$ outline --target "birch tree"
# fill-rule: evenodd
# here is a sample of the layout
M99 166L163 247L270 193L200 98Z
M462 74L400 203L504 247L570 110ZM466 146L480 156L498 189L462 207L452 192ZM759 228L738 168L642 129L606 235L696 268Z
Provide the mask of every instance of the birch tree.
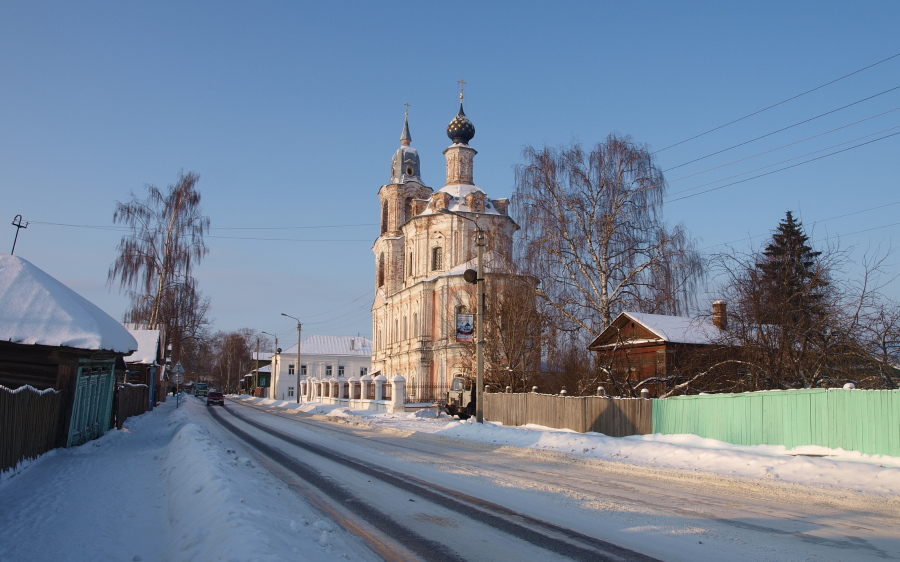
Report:
M637 144L629 137L613 134L587 152L578 143L562 148L524 149L524 163L517 167L513 202L516 219L521 228L516 248L517 263L540 281L539 296L553 315L552 322L562 332L576 332L581 342L599 334L619 312L628 311L668 314L684 314L692 303L702 274L701 260L694 242L681 224L669 229L662 220L662 205L667 181L646 148Z
M128 226L131 232L122 238L117 248L118 254L108 273L108 282L128 291L132 301L127 317L152 329L163 327L180 332L197 326L183 326L179 323L204 321L208 303L197 290L192 276L193 268L209 252L203 238L209 229L210 218L202 215L200 207L201 196L196 186L200 176L192 172L179 174L178 181L164 191L152 185L147 185L147 198L139 199L133 192L128 203L117 202L112 222Z

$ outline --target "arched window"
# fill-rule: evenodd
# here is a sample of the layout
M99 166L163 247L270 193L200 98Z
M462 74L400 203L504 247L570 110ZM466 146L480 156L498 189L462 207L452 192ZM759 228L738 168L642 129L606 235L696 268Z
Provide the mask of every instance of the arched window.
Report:
M382 252L379 257L378 263L377 278L377 286L381 288L384 284L384 272L385 268L384 257L384 253Z
M412 204L412 197L407 197L404 202L404 217L405 221L409 221L413 217Z
M443 269L443 256L442 249L440 246L432 248L432 271L439 271Z
M388 204L386 201L382 203L381 226L381 234L387 233L388 215Z

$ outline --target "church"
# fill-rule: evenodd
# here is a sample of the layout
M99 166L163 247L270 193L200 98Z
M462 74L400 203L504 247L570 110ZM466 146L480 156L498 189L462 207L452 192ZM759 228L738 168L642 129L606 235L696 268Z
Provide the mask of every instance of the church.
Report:
M399 374L406 379L408 396L412 399L433 399L442 395L455 374L474 374L474 324L477 305L475 285L464 280L463 272L476 267L476 233L479 228L487 235L484 256L487 303L502 290L504 276L508 274L513 234L519 227L508 214L509 199L492 199L474 183L473 167L476 150L469 145L475 134L475 127L464 113L461 93L459 111L445 130L452 143L443 152L446 158L446 175L444 186L436 190L425 185L421 175L419 155L412 145L408 113L405 118L399 147L392 159L390 183L380 187L380 234L374 244L376 294L373 304L373 338L372 371L391 378Z

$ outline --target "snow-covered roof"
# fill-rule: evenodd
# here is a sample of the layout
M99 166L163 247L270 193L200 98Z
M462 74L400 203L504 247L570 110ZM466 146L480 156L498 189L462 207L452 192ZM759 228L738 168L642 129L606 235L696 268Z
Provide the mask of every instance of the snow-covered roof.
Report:
M623 314L638 322L665 341L675 343L698 344L707 344L712 343L721 337L721 332L708 319L700 319L677 316L662 315L632 312L624 312Z
M485 192L480 188L471 184L453 184L444 186L437 192L445 192L452 196L447 208L451 211L458 212L474 212L468 207L465 197L472 193L479 193L485 195L484 206L484 211L478 211L482 214L497 215L501 215ZM427 214L436 213L429 202L422 214Z
M640 324L656 336L656 339L627 339L629 344L651 343L663 341L672 343L693 344L711 344L722 339L722 332L707 319L694 318L633 312L622 312L587 348L599 349L613 345L618 342L610 341L609 332L622 323L623 319L629 319Z
M0 340L29 345L59 346L93 350L108 350L127 355L138 348L137 341L122 324L95 305L62 283L24 259L10 255L0 255Z
M371 357L372 353L372 340L359 336L334 336L312 335L301 341L301 355L325 355ZM283 349L283 353L297 355L297 345L295 344L287 348Z
M137 349L132 355L127 358L126 362L151 365L158 359L158 349L160 337L160 330L153 330L126 328L135 339L138 345Z

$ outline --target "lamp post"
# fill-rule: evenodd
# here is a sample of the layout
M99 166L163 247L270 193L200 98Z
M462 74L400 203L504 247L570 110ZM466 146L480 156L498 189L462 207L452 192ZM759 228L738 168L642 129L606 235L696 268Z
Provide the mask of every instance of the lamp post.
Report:
M280 315L293 319L297 321L298 342L297 351L297 359L295 372L297 376L296 391L297 401L296 399L297 404L301 403L300 388L300 371L301 373L300 365L301 337L302 324L299 318L288 315L284 313Z
M475 225L477 233L476 238L477 256L474 280L468 269L464 274L465 280L470 283L476 281L477 291L476 341L476 423L483 423L484 364L484 347L485 343L483 331L484 317L484 286L483 251L485 244L485 232L475 220L460 213L444 208L438 211L443 214L450 214L471 222Z
M275 391L277 389L276 382L276 376L277 372L275 368L270 368L270 372L272 379L270 382L273 388L272 398L275 399L277 398ZM274 334L263 331L259 333L272 336L274 338L274 342L276 353L277 354L279 353L278 346L278 336ZM259 359L257 350L257 374L258 372L258 363ZM272 362L270 360L270 367L272 366Z

